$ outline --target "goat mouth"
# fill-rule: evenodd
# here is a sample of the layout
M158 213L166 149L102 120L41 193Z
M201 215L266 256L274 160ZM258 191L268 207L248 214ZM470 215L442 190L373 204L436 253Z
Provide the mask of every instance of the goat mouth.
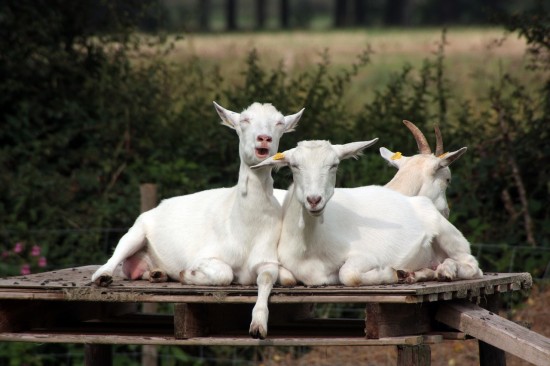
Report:
M322 215L325 207L323 207L319 209L310 209L308 210L309 214L316 217Z
M268 157L269 155L269 149L267 148L255 148L255 153L258 158L264 159Z

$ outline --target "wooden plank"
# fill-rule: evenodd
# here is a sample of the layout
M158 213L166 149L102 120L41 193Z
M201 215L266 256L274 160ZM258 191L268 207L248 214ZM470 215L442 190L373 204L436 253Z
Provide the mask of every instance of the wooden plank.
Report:
M527 273L488 273L482 279L447 282L428 282L416 284L403 284L351 287L337 286L297 286L288 288L275 286L273 290L273 294L282 294L286 295L297 294L323 294L342 293L347 295L354 294L395 294L422 295L447 292L456 292L465 289L514 284L512 289L523 288L530 288L532 283L531 276ZM75 293L75 287L93 288L90 277L99 266L85 266L29 275L5 278L0 279L0 289L30 288L43 289L63 289L71 293ZM256 286L245 286L235 285L222 287L208 286L184 286L177 282L170 282L159 284L150 283L146 281L129 281L115 276L113 284L108 288L110 291L155 293L160 292L170 292L183 293L191 291L202 293L208 292L220 295L241 292L256 293Z
M398 345L397 348L397 355L398 353L397 362L397 366L429 366L431 363L431 351L429 345L424 345L406 346Z
M199 304L192 304L178 303L174 305L174 335L176 339L186 339L208 335L209 330L206 321L205 308Z
M506 366L506 356L504 351L494 346L480 340L478 341L479 355L479 362L480 366ZM488 295L482 298L479 305L490 312L497 313L497 315L500 308L499 295Z
M445 303L440 306L436 316L436 320L468 334L482 341L492 345L537 365L548 365L548 360L550 360L550 339L520 326L474 304L466 302L460 302L456 303Z
M461 332L453 331L455 332L449 331L433 331L423 335L426 337L437 336L444 340L464 340L468 339L468 337L465 333ZM428 343L430 342L425 342Z
M431 330L429 312L431 307L424 304L388 304L380 303L378 304L367 304L366 309L366 325L365 329L366 337L371 339L427 333Z
M157 345L200 346L294 346L298 345L307 346L378 346L415 345L422 344L425 339L421 336L410 336L374 339L368 339L361 337L270 337L264 340L253 339L248 336L236 337L200 337L184 340L176 339L172 336L144 335L89 334L24 332L26 333L0 333L0 341L43 343L99 344L131 344L142 345L146 344Z
M86 266L36 274L0 279L0 299L88 301L93 302L130 302L201 303L255 303L257 295L257 287L236 285L226 286L185 286L176 282L158 283L150 283L146 281L128 281L115 278L115 282L108 288L93 286L90 280L91 275L98 266ZM271 304L302 303L407 303L432 302L467 297L471 298L479 296L482 290L485 294L487 287L502 291L530 288L532 281L529 273L505 274L489 274L478 280L447 282L429 282L411 285L407 284L352 287L336 286L316 286L274 287L270 299Z
M158 202L157 191L157 185L149 183L145 183L140 185L140 210L142 213L150 210L157 206ZM158 350L156 346L152 345L143 345L141 361L142 366L156 366L158 362ZM142 303L142 311L148 313L156 313L158 310L158 303L150 302Z
M365 310L365 330L366 338L371 339L380 339L380 323L382 315L381 314L381 308L379 303L375 303L373 304L367 304Z
M48 292L28 290L4 292L0 288L0 301L4 299L62 301L122 302L134 302L183 303L208 303L249 304L256 303L257 289L255 289L256 294L247 295L236 290L229 296L219 296L214 293L203 294L199 293L180 294L166 293L151 294L131 292L123 292L106 290L100 291L78 291L74 293L62 292ZM373 295L369 294L355 295L338 294L320 295L314 294L286 296L279 294L273 294L268 301L273 304L325 303L364 303L368 302L401 303L415 303L422 302L422 298L414 296L388 295Z
M133 310L132 304L116 303L118 304L111 304L80 302L73 302L33 301L11 300L4 300L0 302L0 332L9 332L26 330L27 329L40 327L45 328L55 325L68 324L72 322L79 322L83 320L113 316L123 314Z
M112 349L111 345L99 344L85 344L85 366L107 366L112 364Z

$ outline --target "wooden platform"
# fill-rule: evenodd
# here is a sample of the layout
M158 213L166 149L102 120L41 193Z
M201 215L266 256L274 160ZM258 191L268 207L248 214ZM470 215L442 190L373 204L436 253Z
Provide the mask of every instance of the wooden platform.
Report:
M108 287L95 287L90 280L92 274L99 266L86 266L24 276L0 279L0 299L81 301L104 302L223 303L254 303L256 299L257 286L243 286L235 285L223 287L182 285L176 282L152 284L146 281L130 281L115 277L113 283ZM530 288L532 284L531 276L527 273L487 273L483 279L451 282L428 282L412 285L403 284L353 287L335 286L316 286L274 287L270 297L270 303L417 303L459 299L474 299L483 296Z
M275 287L270 297L270 317L268 339L256 340L249 337L248 332L252 306L256 300L256 286L239 286L213 287L185 286L175 282L154 284L144 281L127 281L117 277L108 288L94 286L89 279L98 266L86 266L38 274L0 279L0 341L55 343L114 344L153 344L191 346L201 345L264 346L282 346L395 345L429 353L429 344L440 342L444 339L464 339L468 334L537 364L548 355L550 360L550 343L547 338L520 331L509 335L499 333L499 327L491 328L490 338L484 337L480 328L471 326L475 319L465 323L460 319L465 313L474 314L480 308L476 304L489 304L486 299L495 299L502 293L529 289L533 283L528 273L487 273L483 279L451 282L430 282L412 285L395 285L352 287L336 286L298 286L290 288ZM363 304L365 311L364 319L313 319L310 310L314 303ZM137 304L147 302L174 304L173 313L164 315L139 313ZM531 337L536 339L522 343L521 350L514 353L513 339L525 339ZM513 323L499 317L507 323L502 327L509 329ZM492 343L491 336L499 340Z

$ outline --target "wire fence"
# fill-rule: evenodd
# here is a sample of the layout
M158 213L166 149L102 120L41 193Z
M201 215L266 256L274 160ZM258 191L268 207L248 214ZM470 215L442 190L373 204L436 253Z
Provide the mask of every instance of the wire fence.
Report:
M550 247L535 247L528 245L501 243L471 243L472 253L480 262L485 271L516 272L530 272L534 266L538 267L536 271L532 273L534 280L546 279L550 278ZM105 258L109 256L120 238L129 228L56 228L52 229L34 229L25 231L23 236L20 231L7 229L0 229L0 248L3 252L13 250L17 242L30 238L37 243L46 243L48 248L53 248L64 238L68 236L79 238L78 242L83 241L88 237L98 241L97 248ZM67 266L75 266L100 263L92 263L72 262L63 264ZM47 269L60 268L54 260L48 264ZM541 262L545 265L541 269ZM87 248L79 248L84 251Z
M292 358L292 365L301 365L300 358L311 350L307 347L199 347L186 348L161 346L158 353L158 365L220 365L237 366L281 364ZM515 245L503 243L475 243L471 245L472 253L480 262L483 270L487 272L530 272L535 282L544 287L550 279L550 247L534 247L527 245ZM98 241L96 248L101 251L100 256L107 258L112 252L118 241L129 228L62 228L60 229L37 229L26 232L22 239L31 238L33 243L42 243L43 247L52 249L64 238L71 237L75 238L75 250L84 250L78 247L80 242L94 240ZM84 363L84 345L53 345L19 344L16 349L23 354L36 356L39 361L27 363L41 365L79 365ZM324 304L314 307L315 316L326 318L340 317L345 318L364 318L364 306L340 304ZM141 365L141 346L114 346L113 351L113 364L128 365ZM20 232L14 230L0 229L0 251L12 251L21 238ZM13 364L7 356L13 344L0 344L0 366ZM53 259L43 270L59 269L63 267ZM505 298L505 310L510 310L518 301ZM101 263L64 262L64 266L68 267ZM6 275L0 271L0 276Z

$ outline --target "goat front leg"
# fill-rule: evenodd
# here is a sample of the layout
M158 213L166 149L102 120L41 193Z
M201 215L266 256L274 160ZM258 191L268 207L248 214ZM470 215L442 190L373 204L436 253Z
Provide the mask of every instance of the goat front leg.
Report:
M252 312L252 319L249 332L252 338L266 339L268 326L267 325L269 315L268 304L268 299L274 284L278 277L278 264L274 263L261 264L257 271L258 274L257 279L258 293L257 300Z
M436 242L439 247L445 254L448 258L439 266L436 272L438 280L469 279L482 278L483 274L475 257L471 255L469 242L464 237L460 231L455 226L443 218L441 221L442 225Z
M479 268L477 260L471 254L461 254L459 255L455 255L455 259L448 258L441 264L437 267L436 274L438 281L451 281L457 279L468 279L483 278L483 272Z

